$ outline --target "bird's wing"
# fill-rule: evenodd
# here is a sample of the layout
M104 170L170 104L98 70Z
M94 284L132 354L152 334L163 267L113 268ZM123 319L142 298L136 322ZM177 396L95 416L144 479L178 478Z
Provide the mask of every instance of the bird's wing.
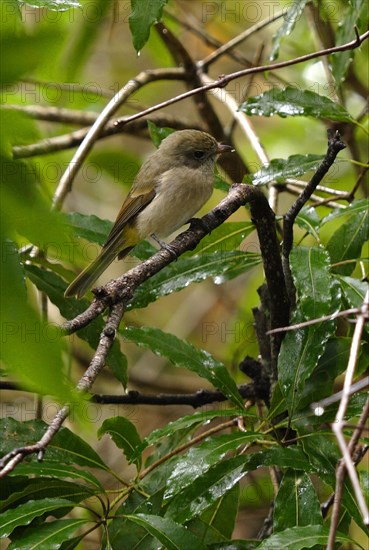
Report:
M156 194L155 188L146 193L134 194L131 192L127 197L118 214L115 222L104 246L104 248L109 246L121 233L125 225L131 220L148 204L152 201Z

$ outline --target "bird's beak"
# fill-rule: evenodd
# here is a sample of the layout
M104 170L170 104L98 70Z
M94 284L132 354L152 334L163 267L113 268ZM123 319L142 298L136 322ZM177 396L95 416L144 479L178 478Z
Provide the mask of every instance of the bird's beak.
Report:
M218 145L216 153L218 154L222 154L228 152L234 152L235 150L231 146L224 144L218 143Z

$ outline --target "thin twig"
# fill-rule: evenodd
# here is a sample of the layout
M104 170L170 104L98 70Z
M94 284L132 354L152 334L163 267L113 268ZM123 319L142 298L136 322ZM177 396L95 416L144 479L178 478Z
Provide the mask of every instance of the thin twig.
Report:
M119 91L104 109L75 154L68 168L62 177L54 196L54 208L59 210L66 195L70 190L72 182L87 155L102 129L121 104L134 92L142 86L150 81L165 77L159 75L160 71L169 73L169 69L143 71L135 79L131 80ZM227 84L236 79L245 76L283 68L334 53L354 49L360 46L362 42L369 37L369 30L361 36L357 35L356 39L343 45L337 46L302 56L291 60L258 67L254 67L238 71L222 76L217 80L209 84L189 90L170 99L159 103L138 113L129 116L124 119L124 124L148 115L170 105L191 97L196 94L219 88L224 88ZM180 72L184 77L184 71Z
M254 67L238 71L222 76L212 84L210 84L185 92L133 115L126 118L126 122L132 121L152 113L163 108L188 98L195 94L205 91L209 91L218 88L223 88L228 84L234 80L252 74L262 73L291 66L334 53L351 50L360 46L369 36L369 30L365 33L356 37L356 39L343 45L318 51L286 61L271 64L259 67Z
M367 504L362 493L356 469L351 456L354 449L349 448L346 444L343 432L344 422L344 418L349 401L352 382L356 365L358 360L362 333L364 328L365 318L365 314L358 314L355 328L352 340L349 359L344 382L342 398L334 421L332 425L332 430L335 435L342 454L342 462L349 475L354 490L355 496L365 524L369 526L369 512ZM336 488L336 497L334 502L327 550L333 550L335 542L336 532L338 527L340 506L341 500L337 496L337 492L341 493L343 486L343 480L341 477L337 479ZM364 300L364 304L369 304L369 289ZM366 419L369 412L369 399L366 406L367 410ZM352 446L353 448L356 444L356 439ZM337 470L336 476L338 477L339 471Z
M113 306L100 339L96 350L89 366L77 384L77 390L83 392L87 392L92 386L103 368L105 364L107 355L114 342L117 331L124 312L124 305L120 303ZM15 449L0 459L0 479L14 469L16 465L22 461L25 456L36 453L38 456L38 460L42 460L47 447L50 443L55 434L59 431L63 423L69 414L69 406L65 405L58 412L40 440L35 444Z
M218 94L214 97L227 107L235 121L237 121L240 127L246 136L252 148L262 164L265 165L269 163L268 157L263 147L260 143L259 139L247 117L243 112L239 111L239 105L232 95L225 90L220 90L220 94ZM200 77L205 85L215 82L205 74Z
M128 302L137 286L175 260L174 256L166 250L160 250L148 259L130 270L114 281L100 288L96 298L86 310L75 318L65 322L62 328L69 334L73 333L87 325L105 310L108 304L120 301ZM208 234L221 224L244 204L262 194L260 190L254 187L241 184L235 184L230 188L227 196L212 210L200 219L202 223L188 229L180 234L171 242L171 246L176 252L177 257L181 254L196 247L204 236Z
M212 63L225 54L229 54L230 50L260 30L279 19L284 15L284 11L280 11L275 14L271 17L267 18L247 29L218 48L202 60L197 62L198 68L205 69Z
M58 151L73 148L80 145L89 132L89 128L83 128L63 135L47 138L33 144L27 145L20 145L14 146L12 150L14 158L27 158L40 155L49 154ZM110 120L103 128L96 140L100 140L113 135L122 134L134 135L140 137L148 138L149 134L147 124L147 119L143 118L132 122L126 125L120 125L124 117L119 118ZM169 126L177 130L189 128L204 130L203 126L189 120L163 113L158 113L151 116L150 120L159 126ZM95 121L97 116L95 113Z
M311 403L310 407L317 415L317 411L319 411L319 416L324 413L324 409L331 404L336 402L340 400L343 395L343 391L339 391L330 396L325 398L318 402ZM369 376L358 381L351 385L351 387L349 391L349 395L352 395L368 387L369 385Z
M267 334L271 334L281 332L285 332L294 330L298 330L305 327L324 322L331 321L337 318L341 317L345 317L349 315L356 314L354 315L363 314L364 318L368 318L369 313L367 304L364 304L358 308L352 308L345 310L336 312L330 315L328 315L306 321L292 325L277 328L277 329L270 330Z

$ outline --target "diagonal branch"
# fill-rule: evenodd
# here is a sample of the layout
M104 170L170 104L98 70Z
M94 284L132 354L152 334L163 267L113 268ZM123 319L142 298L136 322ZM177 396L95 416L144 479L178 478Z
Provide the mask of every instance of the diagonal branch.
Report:
M322 180L333 164L339 152L346 147L341 140L338 132L334 133L330 128L327 132L328 136L328 147L326 155L311 179L297 199L284 216L283 221L283 241L282 260L285 279L292 306L293 305L295 292L289 262L289 257L293 244L293 225L298 214L314 192L317 186Z

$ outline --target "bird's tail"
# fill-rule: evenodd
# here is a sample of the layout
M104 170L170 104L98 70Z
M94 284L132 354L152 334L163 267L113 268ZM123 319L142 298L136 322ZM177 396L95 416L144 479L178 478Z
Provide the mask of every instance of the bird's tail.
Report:
M118 253L115 247L111 246L102 250L99 256L76 277L66 290L64 294L65 297L70 297L75 295L79 298L83 297L86 292L91 288L93 284L112 262L114 260ZM119 253L119 257L120 259L127 255L134 246L129 246Z

